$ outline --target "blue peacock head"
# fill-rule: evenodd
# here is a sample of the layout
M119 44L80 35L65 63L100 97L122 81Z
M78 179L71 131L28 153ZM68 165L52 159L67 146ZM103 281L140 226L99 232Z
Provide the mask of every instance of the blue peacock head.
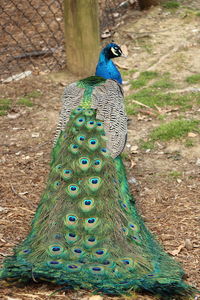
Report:
M115 43L111 42L113 43L110 43L104 47L102 51L107 59L111 59L122 56L123 54L122 50L121 50L120 46Z

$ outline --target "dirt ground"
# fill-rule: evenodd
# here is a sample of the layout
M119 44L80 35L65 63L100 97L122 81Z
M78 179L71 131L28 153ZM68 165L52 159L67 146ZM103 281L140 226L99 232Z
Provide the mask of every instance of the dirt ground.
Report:
M139 141L146 138L151 130L160 124L161 120L153 115L149 115L147 111L142 110L129 118L128 140L126 150L127 156L126 163L131 188L136 199L139 210L148 226L168 252L172 255L182 264L187 276L187 282L200 289L200 225L200 134L193 135L194 145L189 148L185 146L184 141L157 142L155 149L140 150ZM0 202L0 255L1 261L12 252L12 248L24 238L29 230L31 221L43 190L49 169L49 156L60 108L60 99L64 86L78 78L66 72L57 74L34 76L7 85L3 83L0 87L1 97L12 99L12 107L7 116L0 117L0 144L1 148L0 169ZM128 53L127 60L121 59L117 62L123 70L137 69L139 72L147 70L165 71L170 73L173 79L178 85L178 89L190 88L183 79L187 76L198 73L200 68L200 18L185 9L180 9L175 12L163 10L158 7L146 12L134 12L134 16L127 21L115 34L115 41L126 46ZM55 291L57 287L45 284L33 284L25 287L9 286L4 282L0 288L0 299L10 300L33 299L48 299L50 294ZM200 108L195 104L189 109L183 112L178 109L172 110L165 107L166 122L175 118L179 115L189 118L200 119ZM58 291L51 299L87 300L92 298L92 292L82 291L68 292ZM35 106L30 107L17 105L17 101L23 97L36 91L39 95L31 99ZM126 299L135 299L148 300L156 298L146 295L134 295L129 298L123 297L112 297L102 296L93 300ZM126 95L131 93L129 83L124 86ZM175 170L179 176L175 177L168 175ZM131 74L132 78L137 78L138 72Z

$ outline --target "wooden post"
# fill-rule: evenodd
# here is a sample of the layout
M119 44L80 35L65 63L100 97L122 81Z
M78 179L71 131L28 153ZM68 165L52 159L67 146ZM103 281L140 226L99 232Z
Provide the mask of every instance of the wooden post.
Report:
M99 52L99 28L98 5L98 0L64 0L64 6L65 28L65 40L67 63L67 68L73 73L81 76L85 76L94 75L96 65L98 60Z
M155 6L160 4L160 0L138 0L139 5L141 10L146 9L147 9L152 6Z

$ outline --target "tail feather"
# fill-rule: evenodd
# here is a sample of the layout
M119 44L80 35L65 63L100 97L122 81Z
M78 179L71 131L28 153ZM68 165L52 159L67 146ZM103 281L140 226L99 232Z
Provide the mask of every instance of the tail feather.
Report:
M70 288L80 287L88 289L94 289L109 294L119 295L132 290L139 291L144 290L166 298L185 297L193 294L196 290L182 282L183 271L179 264L172 259L162 248L146 227L142 219L137 212L133 198L130 194L124 166L120 156L114 159L110 155L106 145L104 126L102 121L96 118L96 111L91 109L80 108L73 110L65 130L61 132L52 153L51 169L45 190L33 221L31 231L23 243L14 250L14 255L4 260L4 267L0 273L0 279L24 281L50 281Z

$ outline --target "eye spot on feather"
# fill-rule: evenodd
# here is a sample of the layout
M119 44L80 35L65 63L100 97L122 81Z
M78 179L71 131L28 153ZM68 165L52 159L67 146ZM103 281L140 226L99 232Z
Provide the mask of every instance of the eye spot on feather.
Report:
M91 248L95 246L96 246L97 242L97 240L94 236L90 236L88 237L87 237L84 243L84 246L87 248Z
M92 270L98 272L102 270L100 267L93 267Z
M70 222L75 222L77 218L74 216L69 216L68 219Z
M67 188L66 190L68 194L72 197L75 197L79 195L80 191L79 187L75 184L70 184Z
M79 145L75 144L71 144L69 147L71 153L76 154L79 152Z
M75 233L69 233L69 237L74 237L72 238L76 237L76 234Z
M110 261L106 260L102 263L105 265L110 265Z
M90 159L86 157L81 157L78 162L78 165L82 171L87 171L89 169L90 165Z
M80 249L75 249L74 252L76 253L80 253L78 254L82 253L82 250Z
M59 164L55 167L55 170L59 173L62 168L62 166L63 165Z
M84 204L87 206L90 206L92 204L92 200L84 200Z
M76 242L78 239L78 235L77 234L73 232L68 232L70 233L67 233L65 237L68 244L72 244Z
M89 240L87 241L91 242L95 242L97 240L93 237L91 237L87 239Z
M55 252L60 251L60 247L54 246L56 247L52 247L52 251Z
M89 178L88 185L91 191L95 192L96 191L100 188L101 184L102 181L101 181L100 177L91 177L93 178Z
M81 145L85 140L85 136L81 135L77 137L77 141L79 145L80 144Z
M76 228L77 224L78 224L78 220L77 216L73 215L67 215L64 221L67 227L71 228L73 228L71 229Z
M84 113L86 116L92 116L94 113L94 111L90 109L86 109Z
M64 249L63 251L63 247L58 244L53 244L55 245L51 245L48 247L48 251L50 255L56 256L61 254L62 252L63 254Z
M103 156L108 157L109 156L109 152L107 148L101 148L101 150L100 150Z
M76 248L72 248L71 251L73 252L73 256L74 254L75 256L80 258L84 255L84 251L79 247L74 247Z
M21 253L26 254L28 254L32 251L29 249L25 249L21 251L23 252Z
M80 117L76 119L74 123L77 127L79 127L83 126L85 122L85 118L84 117Z
M50 264L53 265L58 265L59 263L59 261L50 261Z
M130 223L129 224L129 229L130 227L131 231L138 232L139 230L138 226L136 224Z
M60 260L52 260L47 262L48 265L53 268L59 268L63 265L63 261L59 259Z
M88 121L86 124L86 128L88 129L92 129L96 127L96 121L92 120Z
M72 176L72 172L73 174L72 170L68 169L64 169L61 174L63 179L66 180L70 179Z
M130 261L126 259L122 260L122 263L126 265L129 265L130 263Z
M76 269L79 268L75 265L68 265L68 268L72 269Z
M55 181L53 185L54 190L57 190L61 184L61 182L59 181Z
M104 272L104 267L103 267L96 265L97 266L93 266L89 268L90 272L95 275L102 275L106 272Z
M89 218L87 221L89 224L94 223L96 221L95 218Z
M67 264L68 271L73 272L79 272L81 270L81 266L76 264L69 264L68 266Z
M92 230L97 227L99 222L98 223L98 218L94 217L91 217L87 219L86 218L84 226L86 230Z
M97 139L92 138L92 140L91 138L88 142L88 146L90 150L96 150L98 148L98 144L99 144Z
M128 228L124 227L123 226L122 230L125 235L128 235Z
M104 250L97 250L96 253L98 255L103 255L104 254Z

